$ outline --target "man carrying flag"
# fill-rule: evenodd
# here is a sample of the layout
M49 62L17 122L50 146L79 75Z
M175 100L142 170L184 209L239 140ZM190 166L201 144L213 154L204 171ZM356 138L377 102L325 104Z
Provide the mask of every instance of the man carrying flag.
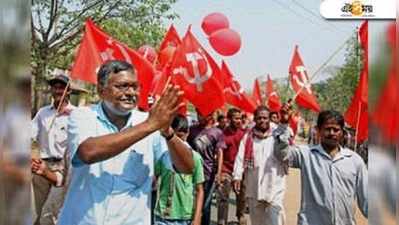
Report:
M340 145L342 141L345 123L344 118L339 112L329 110L320 112L317 121L317 128L320 135L320 144L312 146L306 145L302 146L294 145L290 145L290 134L287 128L280 126L275 130L273 135L275 139L274 146L274 157L282 163L288 162L290 167L299 169L301 173L301 185L302 189L300 210L298 214L298 225L348 225L355 224L355 200L363 215L367 218L368 212L368 173L367 168L362 158L355 152Z
M31 136L33 143L39 144L39 157L32 159L31 167L32 173L32 183L35 208L37 217L34 223L35 225L43 223L50 224L54 224L58 216L59 210L62 206L63 194L63 189L61 188L65 183L65 178L67 174L66 161L68 153L67 146L67 141L68 119L71 113L76 107L71 104L69 100L72 90L69 84L70 78L62 73L51 78L48 82L52 96L53 104L41 108L34 117L31 123Z

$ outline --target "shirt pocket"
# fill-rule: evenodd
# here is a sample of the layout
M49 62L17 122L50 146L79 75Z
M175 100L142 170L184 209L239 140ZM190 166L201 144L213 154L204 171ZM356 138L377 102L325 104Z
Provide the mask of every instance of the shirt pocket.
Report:
M352 198L354 197L354 193L356 182L356 174L350 171L346 171L342 169L338 169L337 172L338 172L337 177L338 177L337 181L339 182L339 186L342 188L339 188L344 196L342 197L347 197Z
M61 146L66 146L67 142L67 125L63 124L57 124L55 128L54 133L55 142L58 144L63 145Z
M140 153L135 150L130 150L129 154L128 159L124 166L122 176L125 181L134 185L138 187L142 186L146 181L146 180L150 178L150 170L149 165L145 163L144 158L144 154Z

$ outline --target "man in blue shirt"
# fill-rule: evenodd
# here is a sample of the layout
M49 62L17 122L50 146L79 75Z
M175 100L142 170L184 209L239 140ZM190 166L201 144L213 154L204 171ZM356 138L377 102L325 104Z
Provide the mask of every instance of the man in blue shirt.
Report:
M320 139L320 144L312 146L301 146L289 145L290 134L285 127L280 126L275 130L273 135L276 138L274 154L277 159L283 162L288 161L290 167L301 169L301 206L298 215L298 225L352 225L356 224L354 218L354 203L357 199L358 206L363 215L367 217L368 213L367 182L368 177L366 165L361 157L355 152L341 146L340 144L343 137L344 119L342 115L336 111L328 110L320 113L317 120L317 128Z
M169 151L174 168L179 172L191 173L194 165L192 153L187 145L174 135L174 131L170 127L171 122L178 109L181 105L179 99L183 95L178 86L168 85L162 96L153 106L149 114L143 113L135 110L138 97L139 85L134 68L128 63L122 61L114 60L103 64L99 70L97 89L102 102L91 107L79 108L70 115L68 133L68 147L71 154L72 172L71 182L59 220L59 225L101 225L105 224L120 225L150 225L150 206L151 184L154 171L154 164L160 157L164 151ZM161 135L167 140L167 148L163 148L157 135Z

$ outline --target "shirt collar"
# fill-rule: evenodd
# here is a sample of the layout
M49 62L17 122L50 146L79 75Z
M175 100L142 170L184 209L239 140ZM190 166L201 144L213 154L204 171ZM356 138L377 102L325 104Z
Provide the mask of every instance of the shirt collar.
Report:
M73 107L73 106L69 100L68 103L66 107L66 108L70 108ZM52 103L50 108L53 109L57 110L56 109L56 106L55 108L54 103Z
M102 105L102 101L100 102L94 106L94 112L95 110L97 114L97 118L101 121L112 127L116 130L118 130L118 128L109 120L104 111ZM129 117L127 122L125 126L120 130L122 130L128 127L132 126L132 122L134 117L134 114L135 110L132 110Z
M68 100L68 103L66 107L56 115L58 116L62 115L66 114L64 115L69 115L73 109L74 107ZM51 104L50 109L55 111L58 109L53 105L55 104Z
M341 146L339 146L339 151L333 160L330 155L325 151L321 144L315 146L310 150L313 151L318 152L320 154L334 161L336 161L345 157L351 157L353 154L354 153L350 150Z

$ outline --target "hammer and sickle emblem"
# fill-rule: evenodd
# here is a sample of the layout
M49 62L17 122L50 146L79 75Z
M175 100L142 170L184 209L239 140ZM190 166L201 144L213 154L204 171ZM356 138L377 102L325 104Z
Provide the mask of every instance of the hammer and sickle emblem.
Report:
M196 88L198 92L202 92L203 90L203 83L207 81L211 76L212 74L212 70L207 59L204 55L200 53L202 51L200 50L197 52L187 53L186 56L187 61L191 63L193 70L193 76L190 76L186 68L181 66L177 68L176 68L171 72L175 75L183 75L186 80L190 83L196 85ZM205 60L206 64L206 70L205 74L202 74L199 69L199 66L198 61L202 59Z
M132 61L127 51L124 46L120 45L119 43L115 42L111 39L109 39L105 42L109 45L108 46L104 51L100 52L100 56L104 62L108 60L114 60L117 58L114 56L115 50L115 46L119 49L125 61L131 64L132 64Z
M277 96L277 95L276 91L272 91L274 92L271 92L269 97L273 96Z
M293 76L293 78L297 84L306 89L309 94L312 94L311 87L310 83L306 75L306 71L304 66L296 66L296 69L299 74Z
M237 99L241 99L241 93L243 92L242 88L239 88L239 87L235 80L232 83L231 87L228 87L224 89L224 92L227 93L227 92L237 97L239 98Z

